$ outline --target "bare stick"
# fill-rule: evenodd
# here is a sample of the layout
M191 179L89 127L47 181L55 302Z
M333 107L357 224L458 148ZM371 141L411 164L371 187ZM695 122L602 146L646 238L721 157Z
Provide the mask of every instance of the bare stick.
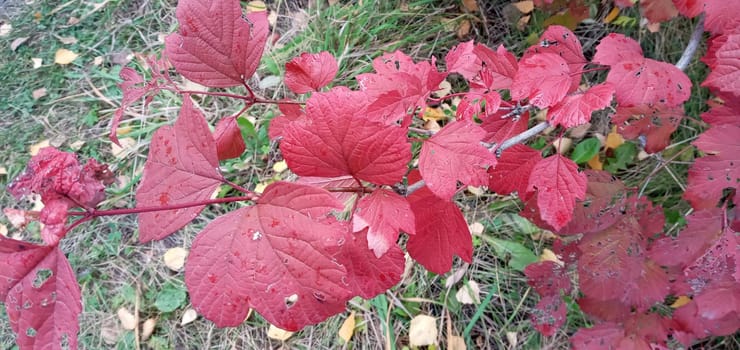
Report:
M699 46L704 30L704 14L701 14L698 19L698 21L688 44L675 66L684 72L693 58Z

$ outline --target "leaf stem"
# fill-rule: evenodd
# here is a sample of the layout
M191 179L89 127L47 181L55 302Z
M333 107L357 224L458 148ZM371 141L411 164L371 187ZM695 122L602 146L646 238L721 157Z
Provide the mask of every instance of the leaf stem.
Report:
M92 210L88 212L76 211L71 211L67 213L70 216L79 216L94 217L109 216L135 214L150 212L181 209L205 205L218 204L245 201L255 201L258 197L254 195L247 195L249 196L232 197L212 199L207 200L183 203L164 206L146 207L139 207L119 209L101 210Z

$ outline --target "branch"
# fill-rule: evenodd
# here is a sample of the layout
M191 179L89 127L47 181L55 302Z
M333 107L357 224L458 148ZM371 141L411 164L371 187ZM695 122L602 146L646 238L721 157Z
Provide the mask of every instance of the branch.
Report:
M546 121L540 123L525 131L511 138L506 140L502 143L500 147L495 148L496 154L498 156L506 149L511 147L517 144L525 141L530 138L535 136L549 127L551 125Z
M682 55L678 61L675 66L682 71L685 71L691 61L697 50L701 41L702 36L704 31L704 14L702 13L699 17L695 28L692 34L689 42Z
M226 203L242 201L252 201L258 198L254 196L242 196L240 197L232 197L212 199L165 206L145 207L139 207L119 209L82 211L74 211L68 212L68 216L85 216L94 217L119 215L136 214L150 212L181 209L205 205Z

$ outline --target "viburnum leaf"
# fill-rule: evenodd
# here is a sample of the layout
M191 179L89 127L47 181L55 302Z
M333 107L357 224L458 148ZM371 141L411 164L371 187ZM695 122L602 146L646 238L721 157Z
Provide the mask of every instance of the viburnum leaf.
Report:
M246 148L240 129L238 125L236 116L232 116L221 119L217 124L213 136L215 140L217 148L218 159L223 160L240 157Z
M448 200L455 194L458 180L465 185L481 186L488 184L487 168L496 162L495 156L479 143L485 134L484 130L476 124L470 121L461 120L449 124L423 143L419 159L419 169L428 187L434 194L443 199Z
M550 295L542 297L530 314L530 318L536 330L545 336L552 336L564 325L567 317L567 306L559 295Z
M337 259L347 269L349 286L354 295L358 295L366 299L370 299L384 292L399 282L404 271L405 265L405 257L404 253L395 241L389 246L381 257L368 248L368 230L363 230L357 233L346 233L346 240L342 246Z
M217 147L202 113L194 107L190 97L186 95L177 120L173 126L164 126L157 130L152 137L149 156L145 165L142 180L136 193L137 207L160 207L209 199L213 193L224 180L218 170L218 162ZM197 216L206 205L186 208L142 213L139 216L139 241L144 242L163 238L183 227Z
M400 231L410 234L415 234L415 225L414 216L407 199L390 190L380 189L360 199L356 206L353 219L353 232L358 232L368 228L367 237L368 246L375 254L377 258L382 257L390 247L395 246Z
M358 186L357 182L351 175L346 175L331 178L323 177L313 177L307 176L299 177L296 181L297 183L306 184L325 189ZM342 203L347 203L348 200L354 196L354 193L350 192L331 192L334 197L338 199Z
M704 0L673 0L673 4L675 5L677 9L682 15L687 17L692 18L698 15L704 11Z
M698 259L712 246L721 235L722 229L721 212L719 208L712 208L714 209L703 210L693 213L686 218L688 223L687 227L682 230L677 238L671 237L662 237L651 244L649 253L650 257L663 266L684 268Z
M406 247L410 256L430 271L439 274L447 273L451 268L453 256L457 255L466 262L472 262L472 238L467 224L460 210L454 203L443 200L432 193L428 188L425 186L409 195L408 199L415 218L416 234L410 236ZM416 171L409 174L409 183L414 183L421 178Z
M509 89L518 69L518 63L516 58L512 53L508 52L504 46L500 45L495 51L482 44L475 44L474 52L481 60L485 71L488 71L489 79L483 79L482 83L489 89L495 90L502 89ZM483 72L480 77L483 78Z
M712 208L716 206L723 194L723 190L727 188L734 189L736 193L740 187L740 137L740 125L725 124L712 127L701 135L693 143L700 151L704 152L705 156L698 158L689 170L687 190L684 196L692 205L696 209Z
M0 236L0 264L3 268L0 294L3 298L12 330L17 334L16 342L21 349L53 348L57 349L68 348L73 349L77 348L77 334L79 330L78 317L82 310L81 293L73 271L64 254L58 247L36 245L6 238Z
M644 0L639 2L642 15L651 23L658 23L667 21L678 15L678 11L672 0Z
M177 71L191 81L210 87L230 87L244 84L257 69L269 32L266 11L252 12L244 16L239 0L179 0L176 10L176 15L180 26L178 33L169 34L165 40L165 53Z
M687 100L691 93L691 82L684 72L673 65L666 63L644 58L642 50L637 42L621 34L611 33L601 40L592 61L601 64L611 66L606 82L615 85L616 101L623 106L634 106L660 104L670 107L678 106Z
M572 290L572 285L570 279L566 273L565 267L553 261L543 261L528 265L523 272L527 277L527 282L540 296L560 296L561 291L566 294Z
M577 89L580 83L583 68L587 61L584 56L582 47L576 35L566 27L558 25L550 25L540 37L538 44L533 46L528 49L523 58L533 55L545 53L555 54L563 58L568 65L571 77L571 83L568 91L573 91Z
M725 34L726 37L721 45L714 53L714 58L710 67L710 73L701 85L710 88L711 90L733 95L735 99L740 98L740 64L740 34L740 30L736 29L734 33L730 34Z
M280 146L284 156L292 171L301 176L333 177L347 175L378 184L394 184L400 181L406 173L406 165L411 159L411 146L406 140L406 133L404 129L368 119L365 115L357 114L362 102L353 103L344 97L355 92L341 89L335 89L326 93L316 93L307 101L306 117L289 124L283 130L284 138Z
M720 102L710 100L706 102L711 108L710 110L701 114L702 120L711 125L732 124L737 123L738 118L740 118L740 98L732 98L728 96L727 100Z
M670 141L670 136L677 128L684 115L682 106L672 107L661 104L656 104L650 105L644 104L639 106L627 107L618 106L616 113L612 117L613 121L618 127L619 134L628 139L637 139L643 136L646 140L645 147L646 152L651 153L659 152L666 148Z
M578 172L578 166L571 160L559 154L540 160L535 166L529 179L528 191L536 191L536 196L542 219L557 229L564 227L572 218L576 199L584 199L587 187L587 179L586 175Z
M590 122L591 114L595 111L608 107L612 99L614 92L614 86L608 83L603 83L594 86L583 92L578 92L568 95L559 103L549 109L547 115L547 120L554 126L561 125L566 128L569 128Z
M705 30L715 35L725 33L737 29L737 18L736 13L740 12L740 3L734 1L712 0L705 0L703 1L696 1L704 3L703 9L706 15L705 26Z
M278 108L282 114L277 116L270 121L268 132L269 138L272 140L283 136L283 131L286 125L305 116L305 113L300 104L295 104L279 103Z
M490 143L500 144L506 140L523 132L527 129L529 118L529 113L527 110L520 115L507 116L508 111L498 110L495 114L487 116L480 125L486 132L483 141Z
M286 86L293 92L300 94L316 91L330 83L334 78L338 70L338 65L336 60L328 51L323 51L315 54L307 53L303 53L286 64L285 81Z
M347 228L334 221L320 221L332 211L343 207L328 191L311 186L277 181L266 188L256 205L233 211L214 220L195 238L187 261L185 280L193 304L198 312L220 327L238 325L243 321L250 307L260 313L269 323L289 331L296 331L307 325L317 323L344 310L346 301L352 296L347 280L347 271L332 254L346 241Z
M472 80L479 72L482 68L482 60L474 52L476 46L472 40L461 43L451 48L445 57L446 66L448 72L457 73L461 75L468 80Z
M456 118L459 119L473 120L476 116L481 119L488 119L498 111L501 103L501 97L499 93L495 91L488 91L484 93L468 92L459 103L456 113ZM486 105L483 108L482 104Z
M618 348L620 342L624 337L624 330L618 325L614 323L600 323L590 328L581 328L570 339L574 350L585 350ZM651 348L648 347L640 350L646 350Z
M516 100L520 100L529 99L530 104L542 108L546 108L554 105L561 101L566 95L570 89L571 83L570 69L566 61L558 55L553 53L543 53L541 54L531 55L522 59L519 63L518 70L511 86L511 97Z
M516 191L523 200L527 195L527 190L529 183L529 178L533 168L542 158L539 151L525 145L517 144L510 148L503 151L495 167L489 169L489 188L499 194L506 195Z

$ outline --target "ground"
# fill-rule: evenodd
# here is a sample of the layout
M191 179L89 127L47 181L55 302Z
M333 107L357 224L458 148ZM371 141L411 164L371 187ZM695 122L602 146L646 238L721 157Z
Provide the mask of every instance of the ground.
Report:
M447 334L448 327L472 348L507 349L567 348L567 335L588 322L573 305L566 328L552 337L542 337L532 329L527 313L538 300L511 259L527 252L539 255L547 244L545 233L515 215L522 205L517 199L467 193L457 198L470 223L481 223L484 233L475 237L474 264L455 263L452 273L440 277L415 265L400 285L370 301L355 299L348 306L348 312L292 335L285 343L268 337L266 322L255 314L237 328L219 329L201 317L183 326L181 320L189 305L184 295L183 273L167 268L162 257L171 247L189 247L196 232L226 208L212 206L191 225L158 243L138 244L135 217L104 218L76 229L62 244L82 287L84 311L81 317L80 345L85 349L252 349L275 348L321 349L350 348L361 349L402 348L408 344L409 321L419 313L436 316L441 335ZM141 68L141 55L158 54L163 48L163 36L176 29L175 0L34 1L0 0L0 22L13 27L0 37L0 110L4 111L0 126L0 187L23 171L32 147L42 142L110 164L118 179L102 206L110 208L132 206L134 190L146 157L149 139L155 129L174 120L180 102L176 96L163 93L145 109L133 110L122 125L125 148L115 150L106 137L113 112L123 96L116 86L120 69L126 65ZM458 41L474 39L494 47L500 44L519 54L538 37L551 14L538 11L518 30L515 23L522 13L513 13L506 1L482 2L477 10L458 1L342 1L330 6L324 1L285 1L268 2L269 9L276 12L275 32L281 34L269 48L254 81L262 95L275 98L288 94L280 79L285 62L301 52L331 51L341 64L336 84L353 84L353 76L371 70L370 61L383 52L401 49L416 59L440 58ZM673 62L679 57L690 35L692 22L674 19L654 34L639 26L638 13L627 11L621 24L605 24L606 5L593 5L591 19L575 29L589 58L600 36L615 30L639 39L648 57ZM679 158L652 174L662 160L652 157L639 161L634 159L620 175L677 215L673 222L677 227L688 206L679 201L689 159ZM255 108L250 112L254 119L255 136L246 155L223 166L249 187L279 175L271 167L279 158L272 157L271 146L264 137L265 119L276 112L269 108ZM152 336L142 340L139 333L123 329L117 312L121 307L141 318L157 320ZM237 111L238 107L223 99L199 99L210 121ZM472 280L480 286L480 304L461 304L454 295ZM352 341L345 345L336 334L352 309L358 321ZM0 220L11 236L37 240L38 226L15 230L6 217ZM0 343L3 349L12 349L12 336L3 311L0 320ZM698 90L687 105L687 115L697 117L707 93ZM691 139L698 132L685 122L674 136L676 145ZM55 55L62 47L80 55L67 65L55 64ZM737 338L707 340L703 348L739 347ZM0 190L1 208L28 208L30 203L20 203ZM704 65L694 62L687 72L695 83L705 76ZM589 132L609 133L597 122ZM36 68L32 59L43 60Z

